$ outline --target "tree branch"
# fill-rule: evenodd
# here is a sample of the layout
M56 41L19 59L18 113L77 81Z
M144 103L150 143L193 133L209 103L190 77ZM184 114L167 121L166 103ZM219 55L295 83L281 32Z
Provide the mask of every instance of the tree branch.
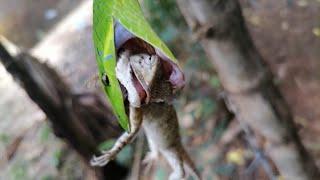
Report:
M71 89L57 73L45 63L40 62L35 58L26 53L22 53L16 57L12 57L0 41L0 61L14 78L22 86L29 96L43 111L47 116L53 128L55 134L66 141L70 146L80 154L87 165L93 154L97 153L97 146L102 142L113 137L117 137L121 132L110 110L100 99L97 95L88 93L74 94ZM127 173L127 169L118 165L114 162L103 168L95 168L96 179L105 179L108 171L108 178L115 179L123 178Z

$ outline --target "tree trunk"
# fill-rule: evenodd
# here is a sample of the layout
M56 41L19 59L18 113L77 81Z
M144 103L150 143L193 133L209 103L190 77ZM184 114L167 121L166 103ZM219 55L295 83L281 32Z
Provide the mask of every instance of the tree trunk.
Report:
M70 88L56 72L45 63L40 62L29 54L23 53L16 57L11 56L0 42L0 61L14 78L25 90L29 96L43 111L47 115L48 119L52 125L55 134L66 141L83 159L87 165L93 154L97 153L97 146L102 142L113 137L117 137L120 133L120 128L111 122L117 122L109 109L100 99L97 95L88 93L74 94ZM94 168L96 179L123 179L127 173L127 169L118 165L114 161L103 168Z
M177 0L179 6L188 24L192 29L195 35L199 40L216 69L226 92L226 98L228 106L235 114L240 121L250 126L256 134L263 136L266 140L263 148L275 163L284 179L317 179L320 174L313 160L307 152L298 136L291 113L286 103L273 82L273 77L270 71L263 61L261 56L254 45L246 27L238 0Z

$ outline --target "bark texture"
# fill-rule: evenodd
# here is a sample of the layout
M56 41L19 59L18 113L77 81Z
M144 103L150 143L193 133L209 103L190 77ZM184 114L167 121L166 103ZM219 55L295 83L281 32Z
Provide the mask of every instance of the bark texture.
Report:
M99 144L107 139L118 136L122 130L116 125L111 122L117 122L109 109L100 99L97 95L88 93L74 94L71 89L57 73L45 63L42 63L33 57L26 53L22 53L16 57L11 56L0 42L0 61L14 78L22 86L29 96L43 111L47 115L48 119L52 125L55 134L66 141L83 159L87 165L93 154L97 154L96 149ZM127 169L113 162L102 168L95 168L95 179L123 179L127 173Z
M286 103L273 82L273 75L265 64L261 56L254 45L246 26L242 15L241 8L237 0L177 0L179 7L187 22L194 34L199 40L215 67L226 93L226 100L230 110L232 110L240 121L250 126L256 134L263 136L266 140L263 146L264 150L276 164L282 176L286 179L295 179L299 180L310 179L317 179L320 174L313 160L307 152L298 136L291 113Z

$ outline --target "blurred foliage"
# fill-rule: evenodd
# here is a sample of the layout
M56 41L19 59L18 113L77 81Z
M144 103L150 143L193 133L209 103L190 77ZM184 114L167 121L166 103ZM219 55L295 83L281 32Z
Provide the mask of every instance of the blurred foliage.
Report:
M244 150L242 149L235 149L237 150L232 150L228 152L226 156L227 162L235 164L241 166L242 164L243 166L245 162L244 155Z
M217 76L213 76L211 77L210 78L209 82L212 88L220 88L221 83L220 85L220 80Z
M162 180L166 179L167 175L166 173L167 173L162 167L158 167L156 170L155 175L155 180Z
M28 166L26 162L24 161L18 161L14 163L10 170L11 179L16 180L27 180L29 179L28 176L27 170Z
M124 165L130 167L132 163L132 160L134 152L133 146L131 145L132 144L128 145L117 155L116 160L118 162L122 165Z
M169 46L179 37L178 34L182 31L179 31L182 26L184 29L188 29L186 25L182 19L183 19L176 5L175 1L171 0L144 0L144 3L143 3L146 16L147 16L150 23L153 28L165 42L169 44Z
M41 128L39 133L39 137L41 142L44 143L48 141L50 136L54 135L53 134L52 130L48 123L44 123Z
M101 143L98 147L99 150L102 151L107 150L111 148L112 148L113 144L114 146L115 140L113 139L109 140L108 140Z
M192 65L204 67L209 67L204 65L207 62L204 54L202 49L197 42L192 42L191 33L180 12L174 0L143 0L143 8L146 16L148 20L152 27L156 32L167 44L174 52L177 55L183 55L183 59L179 58L182 63L190 59L198 63ZM184 57L187 56L187 58Z
M61 160L62 154L62 150L60 149L56 150L55 150L52 157L52 163L57 169L59 167Z
M10 140L10 136L4 133L0 133L0 143L4 144L4 145L8 144Z
M43 177L42 176L41 180L54 180L57 179L53 176L51 175L47 175Z

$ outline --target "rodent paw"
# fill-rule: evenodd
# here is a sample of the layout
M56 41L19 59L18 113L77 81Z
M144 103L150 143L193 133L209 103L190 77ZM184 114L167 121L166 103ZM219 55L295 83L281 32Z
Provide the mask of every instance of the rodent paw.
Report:
M105 164L109 164L107 163L115 158L114 157L113 153L112 153L108 151L104 152L106 151L101 152L104 153L100 156L93 156L90 162L91 166L99 166L101 167L107 165Z

